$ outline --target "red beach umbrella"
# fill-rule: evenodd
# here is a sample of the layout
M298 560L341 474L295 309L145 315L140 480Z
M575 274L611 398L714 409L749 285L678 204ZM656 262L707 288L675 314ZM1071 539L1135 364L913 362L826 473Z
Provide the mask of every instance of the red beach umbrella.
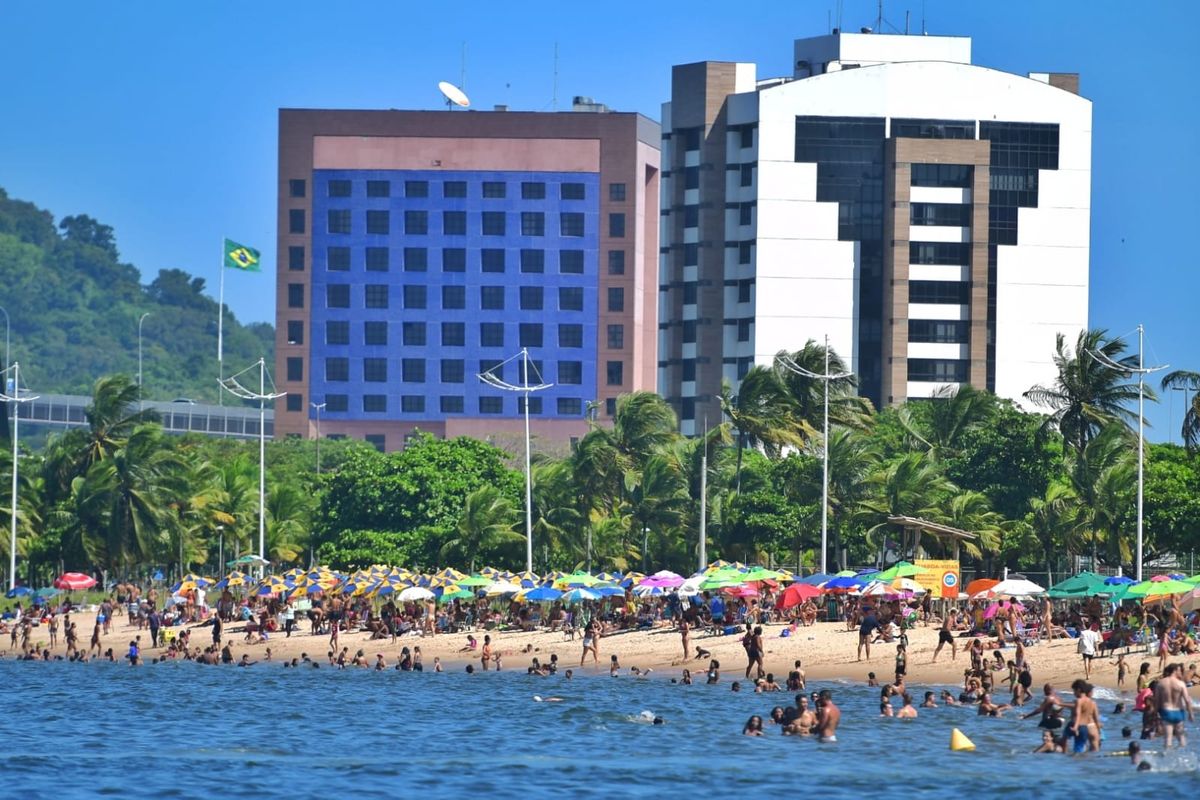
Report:
M777 605L778 608L789 608L800 604L809 599L815 598L821 596L821 591L818 587L807 584L797 583L793 583L781 595Z
M70 572L62 575L54 581L55 588L70 590L79 590L91 588L97 584L95 579L85 574L76 572Z

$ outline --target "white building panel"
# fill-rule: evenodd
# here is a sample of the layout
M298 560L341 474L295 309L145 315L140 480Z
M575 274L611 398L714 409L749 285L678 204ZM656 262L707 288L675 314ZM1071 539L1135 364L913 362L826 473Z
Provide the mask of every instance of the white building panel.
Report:
M968 306L952 304L932 304L910 303L908 307L909 319L946 320L969 320Z
M919 203L962 204L968 204L972 202L970 189L950 187L935 187L913 186L910 190L910 203Z
M968 344L914 342L909 342L907 349L908 358L953 360L970 358Z
M916 242L942 242L965 243L971 241L971 228L952 226L922 225L910 226L909 240Z
M787 200L816 202L817 165L813 163L781 162L771 162L766 165L760 164L757 174L757 195L760 200Z
M789 240L822 239L837 238L838 214L838 204L801 201L760 199L757 208L758 239L769 238Z
M966 266L918 264L910 264L909 269L909 280L940 281L953 281L958 282L971 280L970 267Z
M940 395L943 391L950 390L956 391L961 388L962 384L958 383L943 383L929 382L907 381L907 397L911 399L922 399L931 398Z

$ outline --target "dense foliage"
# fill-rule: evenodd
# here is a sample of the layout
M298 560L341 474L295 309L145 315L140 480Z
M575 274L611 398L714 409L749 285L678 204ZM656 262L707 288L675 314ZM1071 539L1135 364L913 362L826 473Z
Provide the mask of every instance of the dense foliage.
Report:
M7 310L11 324L11 357L23 365L23 383L40 392L87 394L97 374L137 373L137 323L143 313L150 312L143 325L143 382L151 399L170 399L181 396L216 402L216 360L217 302L205 293L205 281L178 269L161 269L149 285L141 285L139 270L120 259L113 229L85 215L64 217L56 226L52 215L30 203L12 199L0 188L0 306ZM243 327L227 309L224 324L224 352L227 363L238 369L262 357L273 359L274 327L262 322ZM264 295L273 290L268 274L235 276L245 292L253 281ZM214 260L219 243L213 242Z

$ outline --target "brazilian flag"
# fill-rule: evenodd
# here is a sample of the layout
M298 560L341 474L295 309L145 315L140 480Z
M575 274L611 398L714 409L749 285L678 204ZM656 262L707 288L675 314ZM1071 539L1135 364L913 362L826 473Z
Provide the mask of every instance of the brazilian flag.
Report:
M260 272L260 251L225 238L224 243L224 260L223 267L232 268L247 272Z

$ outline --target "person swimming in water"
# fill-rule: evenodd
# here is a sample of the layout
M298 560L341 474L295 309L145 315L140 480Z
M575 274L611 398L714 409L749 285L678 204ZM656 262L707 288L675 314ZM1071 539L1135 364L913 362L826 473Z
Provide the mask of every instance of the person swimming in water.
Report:
M818 706L816 726L815 731L821 743L833 743L837 741L836 734L837 728L840 722L841 712L833 701L831 690L825 689L820 691L818 698Z

